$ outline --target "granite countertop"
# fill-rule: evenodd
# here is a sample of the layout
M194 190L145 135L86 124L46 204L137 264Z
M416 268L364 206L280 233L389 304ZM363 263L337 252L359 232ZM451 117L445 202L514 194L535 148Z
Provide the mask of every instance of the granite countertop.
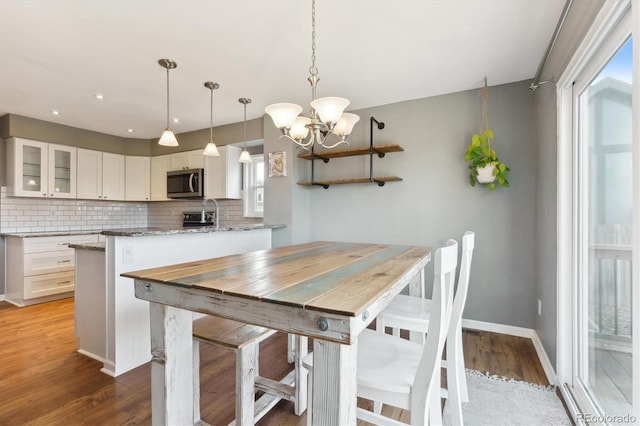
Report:
M116 236L135 237L159 235L171 235L178 234L201 233L223 232L234 231L246 231L264 229L276 229L285 228L287 225L279 224L272 225L260 224L250 224L248 225L238 225L226 227L221 227L217 230L214 226L194 227L169 229L163 228L140 228L113 230L106 230L102 232L103 235L108 236Z
M60 236L81 235L90 235L99 234L103 231L99 230L89 230L85 231L54 231L44 232L46 231L38 232L10 233L1 233L0 235L3 237L13 237L24 238L43 237Z
M235 231L244 231L262 229L278 229L287 227L283 224L266 225L268 224L248 224L246 225L238 225L216 228L212 226L181 228L134 228L82 231L35 232L23 233L2 233L1 236L6 237L31 238L36 237L59 236L77 235L100 234L107 236L121 236L134 237L158 235L186 234L191 233L205 233Z
M67 245L71 248L78 249L83 249L99 251L105 252L105 243L103 242L97 242L93 243L74 243Z

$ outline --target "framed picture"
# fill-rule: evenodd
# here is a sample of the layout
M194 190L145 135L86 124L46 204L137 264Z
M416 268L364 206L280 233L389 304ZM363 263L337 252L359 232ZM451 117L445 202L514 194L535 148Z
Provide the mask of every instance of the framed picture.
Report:
M279 177L287 175L286 170L286 152L282 151L283 152L275 152L269 153L269 166L268 177Z

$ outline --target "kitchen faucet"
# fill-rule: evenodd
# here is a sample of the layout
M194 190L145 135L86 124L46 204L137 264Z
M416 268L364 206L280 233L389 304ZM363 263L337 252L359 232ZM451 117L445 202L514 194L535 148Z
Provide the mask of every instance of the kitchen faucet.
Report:
M208 200L212 201L215 205L215 229L218 230L219 228L219 207L217 202L215 199L205 198L203 201L202 206L201 219L201 223L205 223L205 207L207 203Z

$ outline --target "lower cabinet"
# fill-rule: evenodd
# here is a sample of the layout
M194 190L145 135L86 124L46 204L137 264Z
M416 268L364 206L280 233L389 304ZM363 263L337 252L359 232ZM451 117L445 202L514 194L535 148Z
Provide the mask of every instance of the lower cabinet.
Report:
M71 243L98 242L98 234L31 237L24 238L17 236L5 236L6 246L6 300L18 306L25 306L73 296L75 284L75 266L74 249L67 247Z

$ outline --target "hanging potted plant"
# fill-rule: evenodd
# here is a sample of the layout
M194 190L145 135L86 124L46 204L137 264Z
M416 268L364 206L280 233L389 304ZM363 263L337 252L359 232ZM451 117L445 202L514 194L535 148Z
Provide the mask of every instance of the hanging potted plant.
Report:
M500 161L496 152L491 146L491 141L494 137L494 133L489 127L488 100L488 88L486 78L484 87L481 91L484 96L483 107L480 133L472 135L471 141L465 153L465 161L470 162L469 167L470 171L469 178L470 185L474 187L477 183L488 188L493 191L497 185L506 187L510 186L507 179L510 168Z

